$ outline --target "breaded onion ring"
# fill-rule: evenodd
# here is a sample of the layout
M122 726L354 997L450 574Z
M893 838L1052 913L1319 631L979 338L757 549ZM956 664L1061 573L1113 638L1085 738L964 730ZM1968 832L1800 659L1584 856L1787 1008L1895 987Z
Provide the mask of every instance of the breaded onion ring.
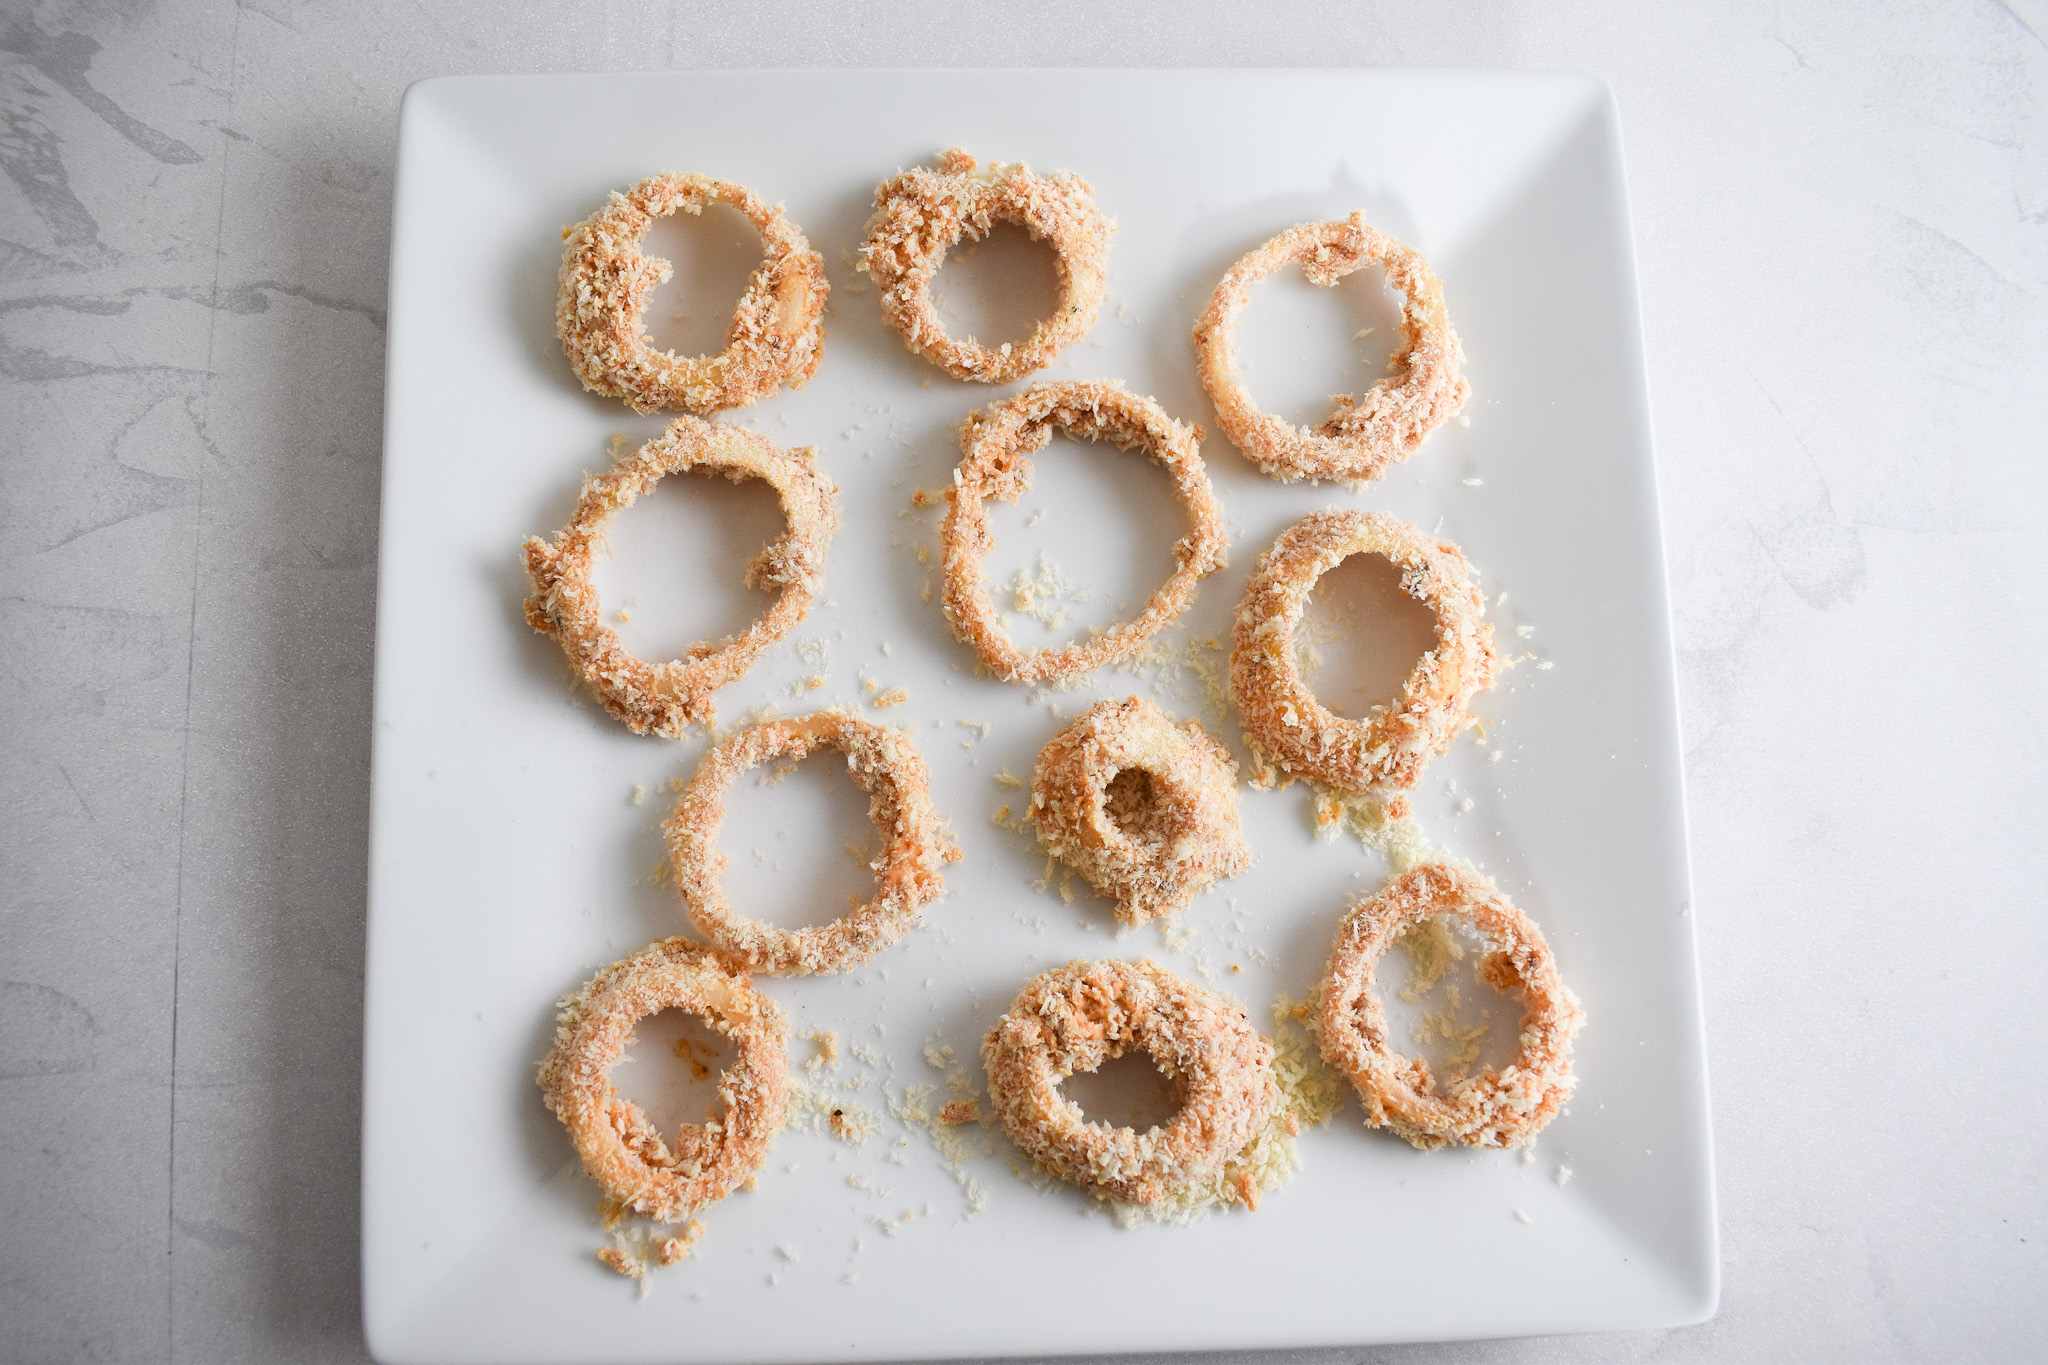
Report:
M1311 779L1346 793L1414 786L1429 760L1443 752L1472 721L1466 711L1471 698L1490 685L1500 665L1491 625L1483 623L1484 599L1471 581L1476 575L1455 544L1428 537L1388 513L1328 510L1311 514L1287 529L1261 557L1236 614L1230 668L1230 690L1255 760L1253 785L1283 787L1295 777ZM1429 607L1436 617L1437 647L1423 654L1392 705L1376 705L1364 720L1344 719L1320 704L1300 675L1292 642L1311 592L1321 576L1351 554L1380 554L1401 569L1403 590Z
M994 164L977 172L975 159L957 147L943 153L938 171L919 168L901 173L878 186L859 265L877 281L884 317L910 348L960 379L1001 384L1034 373L1092 327L1106 290L1106 256L1113 225L1096 209L1088 183L1067 171L1039 177L1022 164ZM1056 255L1058 301L1052 317L1040 321L1022 344L1005 342L992 351L973 340L959 341L949 336L932 307L931 283L955 243L985 238L995 220L1010 222L1051 243Z
M788 384L799 388L816 371L823 339L821 317L829 288L820 256L778 206L767 204L745 186L700 175L666 173L647 178L624 193L613 191L602 209L567 231L559 279L556 327L566 356L587 390L622 399L641 413L669 407L704 414L748 405ZM748 218L762 237L765 251L737 305L722 353L688 358L651 347L640 323L648 293L672 277L671 262L642 255L644 236L654 219L679 211L700 215L706 203L725 203Z
M556 636L577 673L610 712L635 732L679 738L691 722L709 722L716 713L709 694L743 675L757 656L801 620L822 583L827 543L837 523L834 483L817 467L815 447L782 450L758 434L687 415L605 473L586 477L573 517L551 545L535 537L524 542L524 557L535 595L525 602L526 618L535 631ZM717 470L735 481L757 476L776 490L790 527L786 534L763 549L746 567L747 587L781 589L774 605L742 635L691 645L683 659L652 665L630 654L603 620L592 573L592 554L603 546L609 521L666 475L692 469Z
M1236 1002L1190 984L1154 963L1106 960L1070 963L1032 979L985 1038L982 1050L993 1108L1011 1139L1050 1173L1118 1202L1150 1206L1213 1175L1264 1128L1279 1098L1271 1048ZM1144 1051L1173 1084L1181 1108L1167 1124L1144 1132L1087 1120L1080 1108L1061 1095L1060 1083L1077 1072L1091 1072L1133 1047Z
M943 893L942 865L960 857L932 804L928 768L905 731L879 725L837 708L794 719L767 719L716 746L703 760L664 827L676 884L698 929L747 970L774 975L802 975L851 969L893 943L917 920L920 908ZM884 845L870 866L878 881L877 894L828 924L796 930L777 928L737 914L727 901L720 882L729 862L716 844L727 792L742 772L769 761L797 762L820 744L841 751L854 784L870 796L870 814Z
M1370 1126L1387 1126L1418 1149L1457 1143L1479 1147L1512 1147L1531 1140L1550 1120L1572 1093L1571 1044L1584 1019L1577 997L1560 981L1550 950L1537 927L1486 879L1448 863L1417 866L1350 911L1341 927L1321 987L1315 1024L1323 1056L1356 1085ZM1375 964L1407 929L1446 914L1466 919L1491 948L1478 967L1480 978L1502 990L1518 990L1525 1003L1516 1058L1504 1068L1453 1081L1446 1093L1435 1090L1427 1062L1402 1055L1389 1046L1385 1013L1373 986Z
M1038 384L1011 398L970 414L962 430L963 460L954 470L942 532L943 609L958 638L974 647L985 665L997 676L1015 683L1061 682L1136 654L1156 632L1173 622L1191 601L1198 579L1226 565L1227 534L1199 452L1200 428L1174 421L1153 401L1106 381L1055 381ZM1193 531L1175 543L1175 573L1149 597L1137 620L1114 624L1084 642L1049 649L1021 650L1010 640L987 593L981 564L993 543L985 504L990 498L1012 503L1031 486L1031 454L1043 449L1054 429L1143 451L1166 470L1193 523Z
M547 1105L566 1127L587 1174L613 1199L658 1222L676 1222L720 1199L762 1166L770 1140L782 1124L787 1091L786 1023L775 1003L699 946L674 937L607 967L559 1005L557 1036L537 1075ZM682 1125L673 1145L664 1142L637 1105L619 1095L607 1074L623 1055L637 1021L667 1009L688 1010L733 1042L738 1056L717 1082L725 1113L712 1123Z
M1422 254L1367 225L1359 212L1346 221L1296 225L1253 250L1227 272L1194 329L1200 378L1230 439L1262 472L1284 481L1329 479L1360 487L1412 453L1429 433L1460 410L1469 390L1460 372L1462 348L1449 320L1440 283ZM1258 410L1240 382L1233 334L1252 285L1298 259L1311 283L1327 287L1368 262L1380 265L1388 281L1405 296L1402 322L1406 342L1393 358L1400 377L1377 382L1361 402L1348 395L1337 396L1338 411L1312 431Z
M1033 779L1029 812L1044 848L1080 873L1099 892L1117 901L1116 918L1126 926L1173 913L1214 882L1247 871L1252 860L1242 832L1235 792L1236 766L1228 750L1193 719L1180 728L1152 701L1133 696L1097 702L1041 750Z

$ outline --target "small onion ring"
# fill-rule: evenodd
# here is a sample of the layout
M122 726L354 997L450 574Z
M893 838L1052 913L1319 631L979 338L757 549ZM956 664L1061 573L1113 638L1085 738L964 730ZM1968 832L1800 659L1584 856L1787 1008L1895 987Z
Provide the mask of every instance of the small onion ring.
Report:
M695 944L674 937L609 966L558 1006L558 1033L537 1075L546 1104L565 1125L587 1174L612 1198L657 1222L678 1222L728 1194L763 1165L770 1141L783 1123L787 1091L786 1021L777 1006L737 973ZM716 1123L682 1125L673 1146L663 1141L639 1106L619 1095L607 1074L622 1057L637 1021L668 1009L688 1010L734 1043L738 1056L717 1083L726 1112Z
M587 390L622 399L641 413L670 407L702 414L747 406L787 384L800 388L816 370L823 341L821 318L829 287L821 257L778 205L769 205L745 186L700 175L663 173L609 196L603 209L566 231L557 302L557 329L565 354ZM766 249L735 309L724 351L712 356L685 357L651 347L640 317L650 291L672 277L672 263L642 255L644 236L654 219L679 211L697 215L707 203L725 203L750 219Z
M1549 948L1537 927L1485 878L1449 863L1415 867L1351 910L1343 922L1321 986L1315 1024L1324 1058L1351 1079L1364 1104L1368 1126L1387 1126L1417 1148L1431 1149L1454 1142L1477 1147L1513 1147L1533 1139L1569 1098L1575 1084L1569 1054L1584 1017L1576 996L1562 984ZM1407 929L1445 914L1466 918L1493 948L1479 964L1479 977L1502 990L1518 989L1526 1003L1515 1060L1497 1072L1492 1069L1454 1083L1447 1094L1435 1091L1426 1061L1405 1057L1389 1047L1384 1009L1373 987L1374 966Z
M1428 537L1388 513L1330 510L1313 513L1289 527L1263 555L1247 586L1235 621L1229 685L1255 759L1253 785L1285 787L1294 777L1312 779L1344 793L1414 787L1428 761L1445 750L1473 721L1466 711L1471 698L1490 685L1501 664L1472 568L1454 543ZM1393 705L1377 705L1364 721L1340 717L1317 700L1299 673L1292 642L1312 590L1321 576L1351 554L1380 554L1402 570L1402 589L1430 607L1436 618L1437 647L1422 656Z
M1065 682L1103 665L1130 658L1187 607L1199 579L1226 565L1227 534L1199 452L1200 428L1174 421L1157 403L1106 381L1051 381L969 415L962 430L963 459L954 471L942 531L943 609L957 637L971 645L994 675L1015 683ZM1031 454L1043 449L1054 429L1143 451L1167 472L1193 523L1193 531L1175 543L1175 573L1149 597L1137 620L1113 624L1083 643L1025 651L1011 642L988 596L981 563L994 543L985 505L990 498L1012 503L1031 485Z
M1213 883L1248 870L1252 861L1242 830L1235 792L1236 766L1227 749L1192 719L1179 728L1153 701L1133 696L1097 702L1042 749L1034 774L1029 812L1043 847L1079 872L1097 891L1115 900L1117 920L1126 926L1174 913ZM1129 771L1149 779L1150 799L1142 812L1149 837L1137 840L1112 808L1112 783Z
M1458 412L1470 391L1460 372L1462 349L1447 313L1440 282L1420 253L1367 225L1359 212L1345 221L1297 225L1257 247L1228 270L1194 329L1200 379L1230 440L1264 473L1281 480L1337 480L1360 488L1411 454L1428 434ZM1376 383L1362 402L1340 394L1336 413L1311 431L1259 410L1241 384L1233 334L1252 285L1297 259L1310 282L1327 287L1366 263L1376 263L1405 298L1402 321L1406 342L1393 358L1401 377Z
M981 1047L993 1107L1012 1141L1052 1174L1121 1203L1152 1206L1214 1174L1263 1129L1279 1100L1271 1044L1256 1032L1241 1005L1193 985L1151 962L1075 961L1032 979L990 1031ZM1146 1052L1174 1086L1181 1108L1168 1123L1143 1132L1087 1120L1081 1109L1061 1095L1060 1082L1077 1072L1090 1072L1134 1047Z
M675 881L694 924L734 961L748 970L771 975L803 975L852 969L893 943L917 921L919 910L943 892L942 865L960 858L932 803L928 768L905 731L877 724L835 708L796 719L768 718L717 745L703 760L664 827ZM720 886L728 861L716 844L725 810L725 795L743 771L777 759L793 764L820 745L840 750L854 784L870 796L870 815L885 845L871 866L878 881L877 894L828 924L791 931L737 915Z
M783 450L756 433L690 416L677 418L664 433L598 476L586 475L574 515L552 544L530 537L522 548L535 595L525 602L526 619L535 631L556 636L577 673L611 713L635 732L679 738L691 722L709 722L716 713L709 693L741 677L760 653L801 621L822 583L827 543L837 523L834 484L817 466L815 447ZM744 582L752 588L780 587L778 599L743 635L691 645L684 659L651 665L628 652L604 621L592 575L592 555L602 547L610 519L650 490L662 476L693 469L717 470L735 481L756 476L775 488L790 526L786 534L763 549L748 565Z
M880 184L858 263L877 283L885 319L910 348L959 379L1002 384L1037 371L1093 326L1106 291L1106 256L1113 225L1096 208L1088 182L1066 171L1040 177L1021 164L997 163L977 172L975 159L958 147L943 152L938 170L911 169ZM958 341L948 334L932 306L929 289L949 250L961 240L980 241L996 220L1011 222L1053 245L1058 276L1058 300L1053 316L1038 322L1027 340L990 350L971 339Z

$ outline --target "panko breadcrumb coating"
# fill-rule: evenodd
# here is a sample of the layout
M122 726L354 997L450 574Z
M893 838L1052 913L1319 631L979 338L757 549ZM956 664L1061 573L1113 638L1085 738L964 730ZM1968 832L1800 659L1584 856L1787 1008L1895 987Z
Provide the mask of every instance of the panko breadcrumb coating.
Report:
M762 1167L770 1141L782 1122L787 1088L786 1023L775 1003L702 947L674 937L607 967L559 1005L555 1042L537 1075L547 1107L564 1123L587 1173L613 1200L657 1222L676 1223L723 1197ZM672 1145L663 1140L637 1105L617 1094L608 1073L622 1057L637 1021L668 1009L688 1010L735 1044L737 1057L718 1079L724 1115L703 1125L683 1124Z
M1282 480L1336 480L1360 488L1411 454L1428 434L1459 411L1469 391L1460 371L1462 349L1447 313L1440 282L1420 253L1369 226L1359 212L1347 220L1299 225L1267 241L1237 262L1223 278L1194 330L1200 378L1230 439L1262 472ZM1367 263L1380 265L1389 283L1404 295L1402 322L1406 342L1392 359L1399 376L1376 383L1362 401L1339 394L1337 413L1312 431L1258 410L1241 384L1235 350L1235 328L1252 286L1297 259L1311 283L1328 287Z
M903 336L906 346L960 379L989 383L1006 383L1037 371L1093 326L1106 289L1106 256L1113 225L1096 209L1089 184L1069 172L1037 176L1024 165L996 163L977 171L975 159L956 146L942 154L938 170L915 168L885 181L878 187L858 265L876 281L886 322ZM930 295L932 281L955 243L985 238L996 219L1013 223L1054 246L1059 294L1053 317L1040 320L1023 343L1005 342L992 351L973 340L952 339L936 315Z
M622 399L641 413L670 407L703 414L750 405L786 383L799 388L816 371L823 339L821 317L829 287L820 255L777 205L769 205L744 186L700 175L663 173L609 196L603 208L565 233L557 306L558 335L571 365L587 390ZM745 215L760 233L765 251L736 307L723 352L709 357L683 357L652 347L642 328L642 311L650 291L673 276L672 263L641 254L645 234L655 219L678 211L698 215L707 203L724 203Z
M693 922L724 952L747 969L770 975L802 975L851 969L892 944L917 920L920 908L943 893L942 865L960 858L932 803L928 768L905 731L877 724L838 708L795 719L770 718L714 747L690 780L665 827L674 878ZM767 762L795 763L821 744L842 752L850 778L870 797L870 813L884 846L870 866L878 881L877 894L826 925L789 931L735 913L720 884L728 862L716 843L727 793L742 772Z
M1153 701L1133 696L1097 702L1042 749L1034 775L1029 811L1042 846L1080 873L1099 892L1115 900L1117 920L1127 926L1176 912L1212 883L1245 872L1253 862L1242 832L1235 792L1236 766L1227 749L1192 719L1179 728Z
M1106 381L1054 381L1040 384L969 415L962 429L963 459L953 472L942 530L943 609L957 637L975 648L983 663L997 676L1012 682L1059 683L1138 654L1158 631L1174 622L1192 599L1198 579L1226 565L1227 534L1199 452L1200 428L1174 421L1153 401ZM1013 502L1031 486L1032 454L1044 448L1054 430L1145 452L1167 472L1194 525L1175 545L1176 571L1148 599L1136 620L1115 623L1087 640L1057 648L1023 650L1010 639L988 595L982 563L994 543L985 505L991 500Z
M1255 760L1254 786L1284 786L1296 776L1348 793L1413 788L1427 764L1473 722L1467 711L1471 698L1490 685L1501 664L1473 570L1455 544L1429 537L1388 513L1328 510L1311 514L1287 529L1261 557L1246 587L1234 626L1229 686ZM1320 703L1301 677L1292 641L1312 591L1321 576L1352 554L1380 554L1401 570L1403 590L1429 607L1436 618L1437 646L1422 656L1392 703L1377 705L1363 721L1341 717Z
M1387 1126L1416 1147L1428 1149L1454 1142L1477 1147L1514 1147L1533 1139L1569 1098L1575 1083L1569 1054L1584 1017L1576 996L1561 983L1549 948L1536 926L1483 876L1446 862L1414 868L1353 908L1343 922L1320 989L1316 1028L1324 1058L1350 1078L1363 1102L1369 1126ZM1525 1003L1516 1058L1499 1070L1453 1079L1443 1091L1436 1088L1426 1060L1408 1058L1390 1047L1385 1011L1372 983L1376 964L1407 930L1444 915L1467 921L1490 949L1479 965L1480 978L1503 991L1519 991Z
M709 694L743 675L758 655L802 620L822 583L828 541L837 524L835 486L817 466L815 447L783 450L756 433L687 415L605 473L586 477L573 517L552 544L529 537L523 551L535 594L524 603L527 620L536 631L555 636L578 674L611 713L635 732L680 738L690 723L708 723L716 713ZM684 659L651 665L628 652L604 620L592 576L592 555L602 548L610 520L667 475L693 469L719 471L735 481L757 476L777 491L790 529L762 550L746 567L748 587L781 589L772 607L742 635L691 645Z
M1121 1203L1155 1207L1175 1192L1210 1179L1264 1128L1279 1099L1271 1044L1256 1032L1244 1010L1226 997L1201 989L1151 962L1071 962L1031 980L987 1035L982 1048L992 1106L1011 1140L1051 1174ZM1145 1052L1172 1083L1181 1108L1168 1123L1143 1132L1089 1120L1060 1090L1061 1081L1078 1072L1091 1072L1134 1047ZM1231 1192L1241 1202L1256 1203L1257 1185Z

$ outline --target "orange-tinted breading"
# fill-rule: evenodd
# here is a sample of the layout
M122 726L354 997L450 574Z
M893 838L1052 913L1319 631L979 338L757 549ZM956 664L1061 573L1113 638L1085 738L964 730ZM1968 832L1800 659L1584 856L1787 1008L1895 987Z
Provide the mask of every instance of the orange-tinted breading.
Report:
M1057 381L1038 384L1009 399L970 414L962 430L963 457L945 494L949 505L942 526L943 609L956 635L974 648L990 671L1009 682L1060 683L1137 654L1152 636L1178 618L1193 597L1197 581L1226 563L1227 534L1199 452L1200 429L1174 421L1151 399L1135 395L1112 381ZM1043 449L1054 430L1143 451L1167 472L1194 528L1174 545L1176 568L1166 583L1150 595L1137 619L1116 623L1083 641L1057 648L1022 650L1010 639L987 592L982 563L994 543L986 504L991 500L1013 502L1031 485L1031 454Z
M1462 349L1448 317L1441 284L1421 254L1371 227L1355 212L1348 220L1298 225L1255 248L1228 271L1194 329L1199 375L1227 436L1260 470L1280 480L1334 480L1361 487L1413 452L1428 434L1460 410L1469 390L1461 373ZM1404 298L1402 322L1406 340L1393 359L1399 376L1376 383L1362 400L1341 394L1336 414L1311 431L1259 410L1243 387L1237 364L1234 332L1253 285L1298 260L1310 282L1327 287L1365 264L1377 264Z
M1484 877L1449 863L1417 866L1353 908L1342 923L1320 990L1315 1024L1324 1058L1350 1078L1363 1101L1368 1125L1388 1127L1419 1149L1455 1143L1481 1147L1513 1147L1531 1140L1554 1116L1573 1091L1570 1047L1584 1019L1577 998L1562 982L1547 944L1536 926ZM1478 972L1491 986L1519 992L1525 1003L1515 1059L1497 1071L1490 1068L1437 1089L1426 1061L1407 1057L1390 1046L1386 1015L1373 983L1375 965L1408 929L1441 915L1464 919L1488 946Z
M793 719L773 718L759 722L712 749L688 783L664 828L675 882L695 925L733 960L749 970L772 975L802 975L851 969L893 943L917 920L920 909L943 892L942 866L960 857L932 803L928 768L906 731L870 722L849 712L835 709ZM742 772L768 762L796 763L818 745L843 753L848 775L870 798L870 813L884 846L870 866L878 881L877 894L828 924L790 931L736 913L720 884L728 862L716 843L727 793Z
M665 940L602 970L579 991L559 1003L557 1037L537 1076L546 1102L568 1131L586 1172L615 1201L658 1222L674 1223L717 1201L761 1168L771 1139L782 1125L787 1089L786 1024L779 1008L738 973L699 946L678 938ZM617 1094L608 1073L622 1057L637 1021L671 1008L692 1012L733 1043L738 1054L717 1083L726 1112L714 1123L682 1125L672 1145L656 1132L639 1106Z
M993 1109L1012 1141L1052 1174L1120 1203L1151 1206L1215 1174L1264 1128L1279 1100L1271 1044L1256 1032L1242 1008L1226 997L1201 989L1151 962L1073 962L1032 979L986 1036L982 1051ZM1133 1048L1144 1051L1173 1085L1181 1107L1167 1123L1144 1133L1089 1120L1061 1091L1059 1083L1077 1072L1091 1072Z
M641 413L667 408L706 414L749 405L788 384L799 388L816 370L823 342L822 313L829 288L821 257L778 206L767 204L745 186L700 175L663 173L609 196L603 208L566 232L557 303L557 330L566 356L587 390L622 399ZM736 307L722 353L686 358L651 346L641 316L650 291L672 277L672 264L641 253L645 234L655 219L678 211L699 215L706 203L723 203L742 213L759 232L765 251Z
M1292 526L1262 555L1244 593L1234 626L1229 687L1255 760L1254 786L1283 786L1298 776L1350 794L1413 788L1425 766L1473 722L1466 709L1473 696L1490 685L1500 665L1471 567L1455 544L1426 536L1388 513L1330 510L1310 514ZM1311 593L1321 576L1352 554L1381 554L1402 571L1402 589L1430 607L1436 618L1437 647L1425 653L1404 683L1402 693L1360 721L1339 716L1320 703L1301 676L1292 642Z
M1127 926L1177 911L1213 882L1247 871L1252 862L1240 822L1235 789L1236 767L1227 749L1193 719L1178 727L1154 702L1134 696L1096 703L1042 749L1034 775L1029 812L1043 847L1079 872L1099 892L1115 900L1118 920Z
M977 171L975 159L957 147L943 153L938 170L914 168L879 185L859 264L877 283L885 319L909 347L956 378L988 383L1008 382L1036 372L1093 326L1106 289L1106 256L1113 225L1099 213L1087 182L1066 171L1040 177L1021 164L993 164ZM932 281L955 243L985 238L996 220L1011 222L1053 245L1059 289L1053 316L1039 321L1022 343L1004 342L994 349L950 336L935 312L930 294Z
M743 675L757 656L801 620L822 584L827 545L837 522L834 484L817 466L815 448L781 449L754 432L685 415L662 434L599 475L586 476L572 519L551 544L535 537L524 542L524 557L534 591L524 608L533 629L556 637L577 673L611 713L633 730L680 738L690 723L708 723L716 713L709 694ZM741 635L692 645L684 658L653 665L632 655L603 620L592 572L592 556L603 547L610 520L667 475L694 469L717 471L734 480L761 478L777 491L790 529L756 556L746 569L747 586L781 590L768 612Z

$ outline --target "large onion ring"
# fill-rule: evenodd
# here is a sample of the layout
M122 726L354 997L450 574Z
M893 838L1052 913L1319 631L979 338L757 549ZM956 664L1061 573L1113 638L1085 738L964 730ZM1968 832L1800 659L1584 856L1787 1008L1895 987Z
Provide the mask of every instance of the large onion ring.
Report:
M557 1034L537 1076L546 1103L566 1127L587 1174L614 1199L657 1222L675 1222L722 1198L762 1166L771 1139L782 1125L787 1091L786 1022L774 1002L698 946L679 938L666 940L601 970L588 984L559 1003ZM622 1057L637 1021L667 1009L689 1010L734 1043L738 1056L717 1083L725 1114L713 1123L683 1124L673 1145L664 1142L637 1104L618 1095L607 1073Z
M1060 682L1137 654L1154 634L1174 621L1192 599L1198 579L1226 565L1227 534L1199 452L1200 428L1174 421L1157 403L1104 380L1044 382L970 415L962 428L963 461L954 470L942 532L943 609L957 636L975 648L983 663L997 676L1012 682ZM1149 598L1137 620L1113 624L1088 640L1058 648L1022 650L1010 640L987 593L981 562L993 544L985 503L992 498L1012 503L1031 485L1031 454L1043 449L1054 429L1143 451L1167 471L1194 527L1175 544L1176 570Z
M688 416L676 419L664 433L598 476L586 476L574 515L552 544L530 537L522 548L535 595L524 604L527 621L538 632L555 635L577 673L610 712L635 732L680 737L690 722L707 722L716 714L709 693L739 678L762 651L801 621L822 583L827 543L837 523L834 483L817 467L815 448L783 450L756 433ZM763 549L746 567L748 587L781 589L776 601L743 635L691 645L684 659L652 665L630 654L603 620L592 573L592 555L602 546L610 519L651 489L662 476L692 469L717 470L734 480L759 477L776 490L790 526L786 534Z
M816 371L823 340L821 317L829 288L821 256L777 205L767 204L745 186L700 175L664 173L610 194L604 207L566 232L557 303L557 332L572 367L587 390L622 399L641 413L670 407L703 414L749 405L787 383L799 388ZM671 262L642 255L644 236L654 219L679 211L700 215L706 203L724 203L745 215L761 235L765 251L736 307L723 352L712 356L684 357L651 347L640 322L648 293L673 275Z
M1042 749L1034 774L1029 812L1043 847L1079 872L1097 891L1115 900L1117 920L1127 926L1175 912L1214 882L1246 871L1253 861L1242 832L1235 792L1236 766L1227 749L1192 719L1180 728L1152 701L1133 696L1097 702Z
M1460 372L1462 350L1446 310L1441 284L1420 253L1369 226L1358 212L1348 220L1298 225L1257 247L1228 270L1194 329L1199 375L1226 434L1260 470L1283 481L1332 479L1360 487L1412 453L1427 435L1460 410L1469 390ZM1403 293L1404 345L1393 358L1400 377L1376 383L1362 401L1339 395L1337 412L1312 431L1258 410L1241 384L1233 334L1252 285L1299 259L1310 282L1327 287L1368 262L1380 265L1389 283Z
M724 741L708 753L684 790L665 828L674 878L694 924L723 951L746 969L770 975L802 975L851 969L891 944L916 922L920 908L943 893L942 865L960 857L932 804L928 768L905 731L873 723L836 708L795 719L769 718ZM870 815L883 841L883 850L870 865L878 880L877 894L826 925L790 931L738 915L727 901L720 883L729 862L716 844L726 794L742 772L769 761L797 762L820 744L841 751L854 784L870 796Z
M909 347L959 379L1002 384L1037 371L1093 326L1106 289L1106 256L1113 225L1096 209L1089 184L1069 172L1037 176L1024 165L997 163L977 172L975 159L957 147L943 153L937 171L916 167L879 185L859 264L877 283L885 319ZM1052 316L1037 323L1028 339L989 350L972 339L954 340L939 320L930 297L931 283L955 243L985 238L995 219L1010 222L1051 243L1056 255L1058 301Z
M1490 685L1500 665L1472 568L1454 543L1428 537L1388 513L1328 510L1311 514L1287 529L1261 557L1235 617L1229 686L1255 759L1253 785L1283 787L1295 777L1309 778L1345 793L1414 786L1429 760L1443 752L1472 721L1466 710L1471 698ZM1380 554L1402 570L1402 589L1428 606L1436 617L1437 648L1423 654L1392 705L1378 705L1363 721L1340 717L1317 700L1300 675L1292 642L1312 590L1321 576L1351 554Z
M1386 1126L1420 1149L1459 1143L1480 1147L1512 1147L1531 1140L1550 1120L1572 1093L1571 1045L1584 1019L1577 998L1561 981L1548 946L1536 926L1485 878L1451 864L1429 864L1412 869L1351 910L1341 926L1320 990L1316 1027L1323 1056L1356 1085L1370 1126ZM1517 989L1526 1003L1515 1060L1504 1067L1453 1082L1446 1094L1435 1090L1427 1062L1402 1055L1389 1046L1384 1009L1372 985L1376 963L1407 929L1445 914L1465 918L1492 949L1479 965L1480 978L1503 990Z
M1279 1099L1271 1048L1234 1001L1192 985L1151 962L1072 962L1032 979L986 1036L982 1050L993 1108L1011 1139L1052 1174L1118 1202L1150 1206L1213 1175L1263 1129ZM1060 1082L1077 1072L1091 1072L1132 1048L1143 1049L1173 1084L1181 1107L1168 1124L1144 1132L1091 1121L1060 1093Z

